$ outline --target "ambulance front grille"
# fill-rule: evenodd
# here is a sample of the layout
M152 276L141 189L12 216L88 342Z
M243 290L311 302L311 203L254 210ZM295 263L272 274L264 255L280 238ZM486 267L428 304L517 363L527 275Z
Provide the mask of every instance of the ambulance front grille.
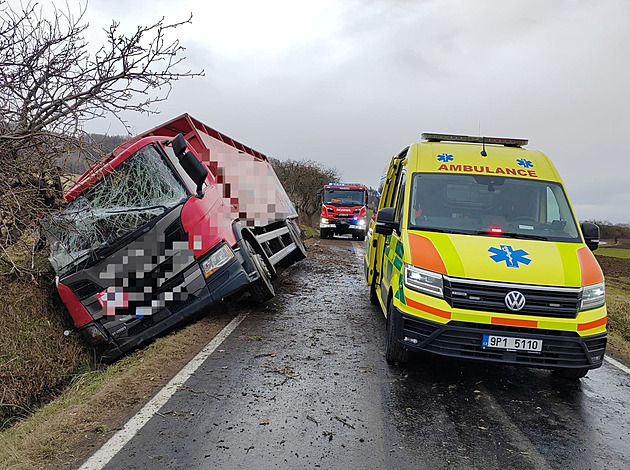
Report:
M454 308L482 311L559 318L576 318L581 300L582 292L581 288L564 288L468 280L444 277L444 298ZM506 294L513 291L517 291L524 295L526 301L524 306L520 311L515 312L507 308L505 301Z

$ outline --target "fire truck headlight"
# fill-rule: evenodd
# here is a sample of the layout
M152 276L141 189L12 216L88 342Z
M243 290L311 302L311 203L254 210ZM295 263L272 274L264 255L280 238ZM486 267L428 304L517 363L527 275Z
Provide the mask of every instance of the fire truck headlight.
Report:
M365 219L361 219L358 221L358 225L364 226L365 224L366 226L366 221Z
M322 224L326 224L330 221L326 218L321 218L321 222Z
M205 260L201 262L201 268L206 278L210 276L233 258L234 258L234 254L230 247L226 244L223 244L220 248L209 255Z

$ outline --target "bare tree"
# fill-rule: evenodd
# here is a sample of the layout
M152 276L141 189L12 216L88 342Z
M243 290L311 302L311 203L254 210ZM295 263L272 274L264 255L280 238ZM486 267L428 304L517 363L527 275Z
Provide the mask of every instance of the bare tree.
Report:
M270 159L273 167L302 220L302 221L312 225L313 221L313 216L321 209L317 197L317 190L322 188L328 181L337 181L339 177L338 171L333 168L327 168L317 162L310 160L294 160L290 159L286 160Z
M132 35L121 34L119 23L113 22L105 32L104 45L92 54L84 36L88 24L84 22L85 6L76 13L55 9L45 16L39 4L31 3L17 10L0 0L0 194L0 273L29 270L28 264L16 262L16 242L33 242L28 236L42 217L61 203L60 163L68 153L81 151L86 137L82 129L84 123L97 117L114 116L128 128L122 112L156 113L155 104L168 98L173 82L180 78L198 76L204 72L179 71L184 47L176 40L170 41L165 37L176 28L191 23L191 19L169 24L161 20L151 26L138 26Z

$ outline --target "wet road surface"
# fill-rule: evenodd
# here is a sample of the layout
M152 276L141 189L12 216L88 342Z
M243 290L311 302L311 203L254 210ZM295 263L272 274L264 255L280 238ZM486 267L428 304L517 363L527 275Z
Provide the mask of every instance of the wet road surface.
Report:
M406 366L389 366L383 357L385 326L381 312L369 302L362 271L363 244L346 239L319 241L309 249L309 258L284 273L277 285L278 296L265 308L249 307L252 312L152 419L104 468L111 469L177 468L332 469L495 469L529 469L560 468L589 469L630 469L630 376L608 363L578 382L567 381L547 371L449 360L415 354Z

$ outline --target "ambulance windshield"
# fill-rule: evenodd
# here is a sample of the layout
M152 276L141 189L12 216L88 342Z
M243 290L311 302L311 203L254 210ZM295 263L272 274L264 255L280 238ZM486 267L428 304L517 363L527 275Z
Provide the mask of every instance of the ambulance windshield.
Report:
M563 189L559 183L522 178L514 178L490 175L474 175L417 173L413 176L410 201L409 224L410 228L442 232L517 237L555 241L580 242L579 232Z

